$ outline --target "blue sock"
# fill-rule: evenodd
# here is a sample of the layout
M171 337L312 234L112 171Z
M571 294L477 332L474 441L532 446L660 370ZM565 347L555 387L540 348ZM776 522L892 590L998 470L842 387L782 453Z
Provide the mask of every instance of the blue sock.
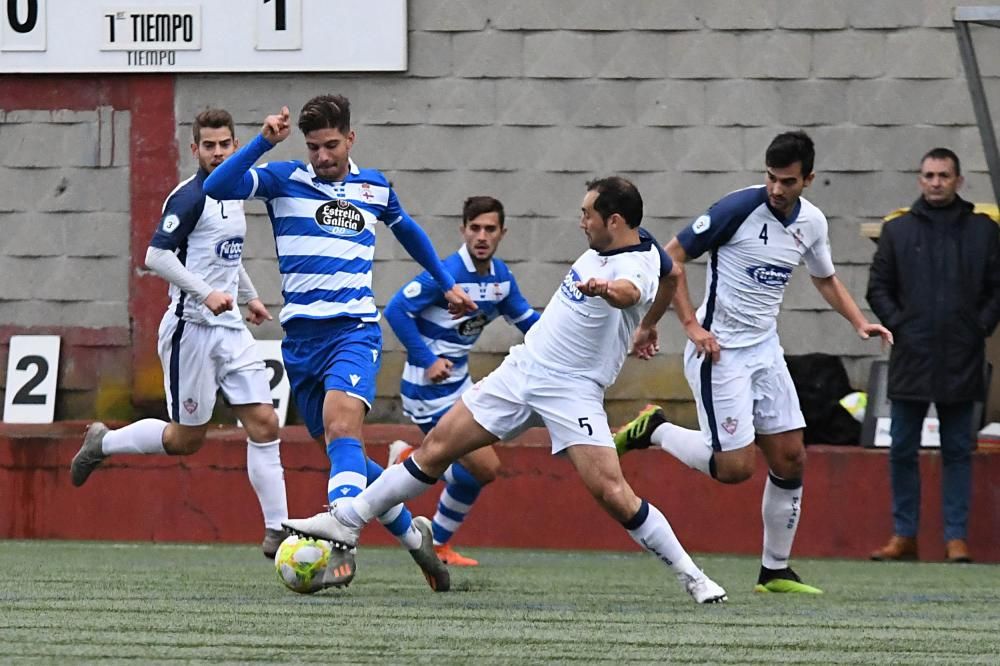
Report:
M398 538L406 534L410 529L412 522L412 513L402 504L400 504L378 517L380 522L384 525L389 532ZM369 484L373 482L381 475L384 470L380 465L371 459L367 457L367 481Z
M433 521L433 533L435 544L446 544L461 525L480 493L482 486L460 462L453 462L442 476L447 484L441 495Z
M330 474L328 484L328 501L331 503L337 499L356 496L367 486L366 461L361 442L353 438L339 438L330 442L327 446L327 451L330 462Z

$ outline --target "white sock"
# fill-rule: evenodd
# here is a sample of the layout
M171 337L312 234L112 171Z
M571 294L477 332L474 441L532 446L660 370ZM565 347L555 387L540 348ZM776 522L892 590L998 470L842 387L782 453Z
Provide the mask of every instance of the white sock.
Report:
M282 529L281 523L288 519L286 492L283 469L281 464L279 446L280 440L262 443L247 439L247 468L249 480L258 498L264 518L265 527L278 530Z
M700 430L692 430L667 422L658 426L651 436L651 442L673 456L686 465L705 474L710 475L709 463L713 453L711 446L705 441L705 437Z
M794 538L801 514L802 480L784 480L769 472L763 495L761 508L764 527L762 565L769 569L783 569L787 567Z
M102 442L102 451L105 455L122 454L166 454L163 444L163 433L169 423L156 419L144 419L117 430L108 431Z
M701 572L681 545L664 515L654 506L643 500L639 513L624 525L630 537L646 550L668 565L677 574L700 576Z
M396 535L397 540L408 550L414 550L420 547L422 543L422 535L416 527L411 523L407 531L400 535ZM388 525L398 518L405 507L401 504L397 504L384 513L378 516L379 522L384 525Z
M412 459L408 458L403 464L396 464L389 467L359 495L344 502L338 502L336 516L345 524L355 527L361 527L377 515L381 515L394 506L419 495L431 488L437 480L423 473Z

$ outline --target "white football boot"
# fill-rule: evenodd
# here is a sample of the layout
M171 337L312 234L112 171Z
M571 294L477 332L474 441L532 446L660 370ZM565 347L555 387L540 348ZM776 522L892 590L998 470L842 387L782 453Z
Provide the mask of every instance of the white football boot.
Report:
M689 595L699 604L720 603L727 601L728 597L726 591L698 569L698 575L693 576L685 573L678 574L677 577Z
M336 516L335 511L338 504L345 500L337 500L324 511L309 518L297 519L288 519L281 524L292 533L304 536L328 541L336 549L346 551L356 547L361 529L344 524Z

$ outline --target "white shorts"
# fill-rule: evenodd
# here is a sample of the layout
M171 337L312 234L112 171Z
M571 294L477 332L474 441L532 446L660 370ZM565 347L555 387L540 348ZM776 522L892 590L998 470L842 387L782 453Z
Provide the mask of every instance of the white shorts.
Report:
M704 358L696 358L693 342L688 342L684 353L685 374L695 397L700 428L714 451L727 451L742 448L752 443L756 434L775 434L803 428L805 424L796 391L784 360L783 351L776 336L755 345L743 348L724 348L717 363L706 363Z
M215 405L217 392L221 389L227 401L233 405L272 403L267 370L257 351L254 339L247 329L204 325L178 319L171 310L162 319L159 329L158 349L163 369L165 390L169 417L172 421L185 425L202 425L210 420Z
M482 427L502 440L511 440L532 424L533 417L536 413L549 431L553 455L572 445L593 445L615 447L603 405L604 389L591 380L566 376L536 364L515 349L498 368L462 394L462 399L476 420Z

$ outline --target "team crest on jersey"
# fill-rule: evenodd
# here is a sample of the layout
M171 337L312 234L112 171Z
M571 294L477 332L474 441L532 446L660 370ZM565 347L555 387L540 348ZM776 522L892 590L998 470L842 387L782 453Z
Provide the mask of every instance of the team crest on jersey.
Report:
M339 199L323 203L317 210L315 216L316 221L320 228L334 236L345 237L359 235L365 228L365 220L361 211L346 199Z
M241 259L244 242L244 237L234 237L224 240L216 244L215 249L216 255L225 261L232 262L237 262Z
M461 336L468 337L477 336L489 322L487 316L481 311L475 315L464 321L458 326L457 331Z
M581 291L577 288L576 283L581 281L579 274L572 268L561 283L560 290L563 295L575 302L582 302L585 298Z
M760 265L756 266L750 266L746 270L750 277L762 285L774 287L780 287L784 286L788 283L792 271L788 268L771 265Z
M695 220L692 225L692 231L696 234L700 234L708 230L711 224L711 219L709 215L702 215Z

